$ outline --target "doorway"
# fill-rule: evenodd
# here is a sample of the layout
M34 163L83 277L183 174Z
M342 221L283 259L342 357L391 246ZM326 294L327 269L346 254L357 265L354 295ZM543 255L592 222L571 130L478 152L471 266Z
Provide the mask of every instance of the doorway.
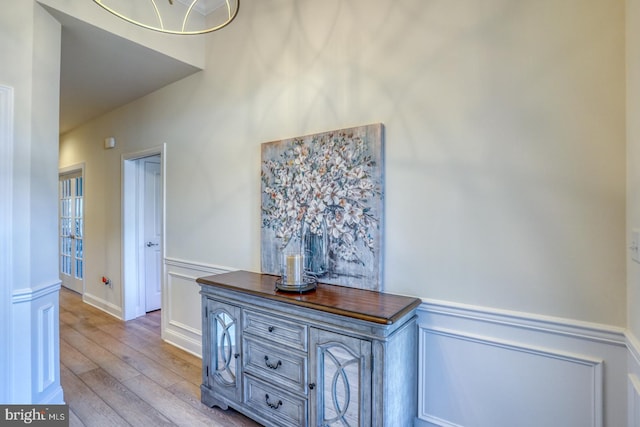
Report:
M82 295L84 291L84 194L84 170L82 166L66 168L60 171L59 176L59 257L59 277L63 286Z
M123 189L122 193L123 221L123 319L129 320L162 308L162 286L164 250L163 246L164 236L164 147L123 156Z

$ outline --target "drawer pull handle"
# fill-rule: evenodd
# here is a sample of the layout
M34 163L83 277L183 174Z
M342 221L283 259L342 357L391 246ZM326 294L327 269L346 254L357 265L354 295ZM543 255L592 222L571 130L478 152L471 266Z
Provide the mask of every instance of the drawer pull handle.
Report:
M267 394L265 394L265 400L267 405L272 409L277 409L282 405L282 401L280 400L275 404L270 402L269 399L269 395Z
M275 327L274 329L274 326L270 326L269 325L268 330L270 333L274 331Z
M265 355L264 359L267 367L274 370L278 369L282 364L281 360L278 360L277 363L274 364L269 362L269 359L267 355Z

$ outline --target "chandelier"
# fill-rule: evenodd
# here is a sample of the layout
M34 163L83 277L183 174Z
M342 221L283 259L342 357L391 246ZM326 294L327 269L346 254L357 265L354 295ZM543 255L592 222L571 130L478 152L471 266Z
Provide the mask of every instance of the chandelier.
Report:
M152 30L170 34L187 35L203 34L218 30L229 24L238 14L240 0L94 0L94 2L106 10L120 18L133 24Z

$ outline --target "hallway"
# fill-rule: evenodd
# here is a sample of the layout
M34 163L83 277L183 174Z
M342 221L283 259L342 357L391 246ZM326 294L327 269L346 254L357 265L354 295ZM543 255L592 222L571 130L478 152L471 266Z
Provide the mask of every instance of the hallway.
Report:
M61 381L64 391L64 400L70 407L70 426L190 426L250 427L259 425L232 410L225 411L209 408L200 403L201 359L160 340L160 310L128 322L123 322L83 302L78 294L63 288L60 292L60 339Z

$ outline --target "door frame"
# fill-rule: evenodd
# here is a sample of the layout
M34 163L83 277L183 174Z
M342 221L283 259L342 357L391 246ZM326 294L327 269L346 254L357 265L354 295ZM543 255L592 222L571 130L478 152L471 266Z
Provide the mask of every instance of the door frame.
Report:
M166 154L166 143L161 145L130 153L122 154L121 165L122 177L121 181L122 207L122 294L123 320L130 320L145 314L145 304L140 297L142 289L140 279L144 274L144 269L139 262L140 256L138 198L141 193L141 184L138 179L138 165L137 160L147 157L160 155L161 191L161 236L160 241L162 266L160 276L162 294L161 303L161 310L166 306L166 298L164 272L164 261L166 257L165 241L166 223ZM161 330L164 331L164 325L161 325ZM164 318L160 321L164 324Z
M85 237L86 223L86 191L83 193L83 212L82 216L83 220L83 234L82 238L83 242L83 265L82 288L81 295L84 295L86 287L86 246L85 242L86 236ZM59 178L66 174L71 174L76 172L80 172L83 182L84 189L86 190L85 166L85 162L78 163L58 169L58 192L60 192L59 187ZM58 269L60 272L60 241L59 230L58 233ZM60 228L60 197L58 194L58 231Z

